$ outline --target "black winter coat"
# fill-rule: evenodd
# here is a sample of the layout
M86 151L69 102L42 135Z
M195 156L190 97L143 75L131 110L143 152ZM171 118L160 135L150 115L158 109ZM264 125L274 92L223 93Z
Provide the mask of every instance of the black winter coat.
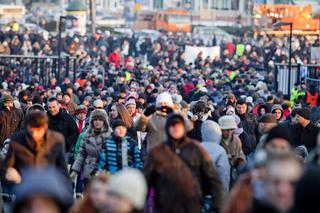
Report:
M0 147L2 147L4 141L12 136L12 134L20 130L23 119L23 114L20 110L16 109L14 109L11 111L10 111L6 108L4 108L4 109L0 111Z
M308 151L309 152L316 147L318 134L319 132L319 128L312 123L310 122L304 129L300 124L296 124L292 125L291 131L292 137L294 141L294 146L296 146L305 145Z
M55 116L50 115L52 114L48 114L49 118L49 129L56 131L60 133L64 136L65 140L66 151L67 153L72 152L76 144L79 134L77 125L71 115L70 115L66 112L60 108L60 112Z
M250 113L243 115L237 115L240 117L242 126L243 126L244 131L248 134L249 140L254 144L254 148L256 147L257 141L257 137L256 133L258 125L258 123L255 115Z
M68 175L66 156L64 149L64 140L63 135L57 132L48 130L45 136L44 146L37 151L35 147L35 143L27 131L23 130L15 134L11 137L11 143L6 157L5 164L5 168L11 167L15 168L21 174L22 170L28 167L34 167L41 168L49 166L53 166L60 170L63 174Z

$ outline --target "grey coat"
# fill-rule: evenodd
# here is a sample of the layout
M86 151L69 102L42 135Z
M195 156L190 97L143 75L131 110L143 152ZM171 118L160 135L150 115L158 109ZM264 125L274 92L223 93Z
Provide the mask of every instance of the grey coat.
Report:
M220 144L221 139L221 135L214 131L214 128L221 128L215 122L211 121L206 121L202 124L201 131L203 141L202 144L208 152L212 159L215 164L216 168L223 183L225 196L229 191L230 181L230 170L231 172L230 164L228 158L228 156L225 150ZM221 134L221 129L220 132Z
M85 133L84 132L84 136L81 141L78 155L72 167L72 170L78 173L82 171L85 178L90 178L92 173L96 170L99 157L102 151L103 147L102 147L106 138L110 136L112 131L111 130L107 121L107 116L103 114L103 116L105 123L105 128L103 129L99 132L94 131L94 129L92 125L92 118L90 118L90 122L89 127ZM98 113L93 113L96 114Z

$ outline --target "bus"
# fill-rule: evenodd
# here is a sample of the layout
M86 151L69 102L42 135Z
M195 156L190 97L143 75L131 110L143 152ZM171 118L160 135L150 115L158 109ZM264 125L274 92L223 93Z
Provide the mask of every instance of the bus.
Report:
M163 10L156 12L155 17L154 15L155 21L155 29L158 30L164 30L170 32L182 32L186 33L191 32L192 28L191 14L188 11L184 10L173 9L169 9L167 10Z

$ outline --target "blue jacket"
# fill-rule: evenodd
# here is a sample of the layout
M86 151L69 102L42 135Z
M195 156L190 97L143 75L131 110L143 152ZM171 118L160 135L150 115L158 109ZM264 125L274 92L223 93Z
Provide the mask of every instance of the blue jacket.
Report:
M103 148L98 165L98 171L106 170L111 173L115 173L123 168L130 167L138 169L142 169L143 165L142 163L140 151L137 143L135 140L128 136L121 138L116 137L113 132L111 136L106 139Z

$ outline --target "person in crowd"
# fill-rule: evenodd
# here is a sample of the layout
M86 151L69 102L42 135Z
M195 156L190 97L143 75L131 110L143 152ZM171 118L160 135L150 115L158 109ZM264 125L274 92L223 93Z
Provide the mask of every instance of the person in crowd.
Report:
M107 138L104 143L103 149L100 155L99 161L97 166L99 171L106 170L107 172L114 173L124 168L130 167L138 169L142 169L142 161L140 151L137 142L133 138L129 136L127 131L127 127L124 121L119 119L114 121L112 125L113 131L112 135Z
M237 115L240 117L242 125L244 130L249 136L252 143L257 143L256 133L258 124L256 118L254 114L250 113L248 113L247 108L247 103L243 99L239 100L238 99L236 107Z
M265 193L260 197L255 197L253 201L251 210L248 212L289 212L293 208L294 204L294 184L299 180L303 173L302 164L294 154L289 152L283 152L281 153L275 153L269 157L266 166L266 174L264 182Z
M34 168L30 168L22 175L22 182L15 189L16 199L15 203L13 207L13 212L22 213L26 212L35 213L39 212L62 213L67 211L71 207L73 203L72 188L70 182L67 177L63 175L57 170L53 168L41 168L36 169Z
M309 152L316 147L316 143L317 137L319 133L319 128L313 124L310 120L310 109L308 108L301 108L303 109L298 109L296 113L296 120L298 123L294 125L292 129L291 129L294 140L293 144L296 146L305 145L307 149Z
M78 128L74 120L71 115L70 115L63 110L61 108L56 98L52 97L48 99L47 108L48 106L49 127L50 130L52 130L56 131L60 133L64 136L65 140L66 152L69 153L73 153L74 151L74 147L76 144L77 139L79 135L79 133Z
M273 128L278 125L277 122L276 118L273 114L269 113L267 113L262 116L258 118L258 128L257 133L259 141L256 147L256 149L262 148L261 147L262 145L266 139L267 136L269 131ZM281 125L282 127L282 124L278 124Z
M272 106L271 113L274 114L276 118L278 123L280 123L284 121L285 120L284 113L282 106L279 104L275 104Z
M77 125L79 134L82 134L80 133L85 132L86 128L87 109L84 105L80 105L76 108L75 115L75 121Z
M126 124L128 132L132 138L136 139L137 137L136 133L136 129L134 128L134 124L132 116L130 114L124 105L119 103L116 103L112 105L111 108L109 119L110 124L112 125L113 122L119 119L123 121Z
M242 149L242 145L240 140L239 137L234 134L234 130L238 128L235 120L234 116L230 116L226 115L227 116L222 116L219 120L219 125L222 131L221 146L225 149L228 156L228 158L232 168L237 168L242 164L246 163L246 159Z
M146 141L146 145L145 149L149 151L152 147L167 140L167 135L162 133L166 132L165 131L165 125L169 114L173 112L173 103L171 95L168 93L162 93L157 96L155 110L152 106L148 109L147 109L141 117L140 121L138 123L137 130L141 131L145 131L147 132Z
M106 187L110 177L104 174L99 174L98 176L94 176L90 181L87 186L84 194L83 199L78 200L72 207L70 210L70 213L81 213L85 212L89 213L102 212L104 211L106 207L107 199Z
M76 104L72 102L71 97L71 95L70 94L66 92L66 93L63 94L63 100L66 107L66 109L69 114L74 115L76 110L77 106Z
M67 163L65 157L66 155L64 147L64 137L59 133L48 129L48 117L44 112L36 111L28 114L25 119L26 129L18 132L11 137L9 149L5 159L6 177L7 180L17 183L21 183L21 174L23 174L23 170L31 167L42 168L51 166L56 168L65 175L68 176ZM13 177L12 181L10 177Z
M144 172L149 188L154 188L154 207L155 211L174 212L201 212L202 206L202 201L205 196L209 195L211 200L210 211L220 211L222 203L223 193L222 184L218 174L209 155L199 143L187 137L187 130L185 120L180 114L171 114L167 120L165 129L168 139L162 143L155 146L151 149L147 157L144 168Z
M292 148L293 139L290 130L282 126L278 126L280 125L273 127L268 133L266 137L266 140L261 144L263 148L267 150L267 151L282 152L292 151L293 146Z
M107 194L107 198L105 204L105 210L108 212L120 212L127 213L142 212L144 208L148 189L147 188L147 184L145 178L141 172L137 170L130 168L126 168L128 169L124 169L113 175L111 175L110 179L107 184L106 188Z
M0 112L0 146L1 148L4 141L12 136L12 134L20 130L22 123L23 119L23 115L22 111L19 110L14 107L14 100L12 96L10 95L5 95L2 99L1 107Z
M225 196L229 193L230 179L230 170L231 172L228 156L224 148L220 145L221 142L222 132L220 127L216 122L209 120L202 122L201 130L202 138L202 143L205 148L210 155L213 161L223 183Z
M108 122L108 117L106 113L103 109L96 109L91 113L90 118L89 126L84 134L80 143L79 151L76 158L74 163L71 169L72 170L71 175L71 179L75 182L77 176L81 173L83 176L85 185L91 177L96 170L100 155L103 150L103 145L105 141L111 134L111 129Z
M139 120L141 116L140 112L139 114L137 110L137 105L135 100L133 99L129 99L125 104L126 109L127 109L131 116L133 120L134 126L136 127Z

